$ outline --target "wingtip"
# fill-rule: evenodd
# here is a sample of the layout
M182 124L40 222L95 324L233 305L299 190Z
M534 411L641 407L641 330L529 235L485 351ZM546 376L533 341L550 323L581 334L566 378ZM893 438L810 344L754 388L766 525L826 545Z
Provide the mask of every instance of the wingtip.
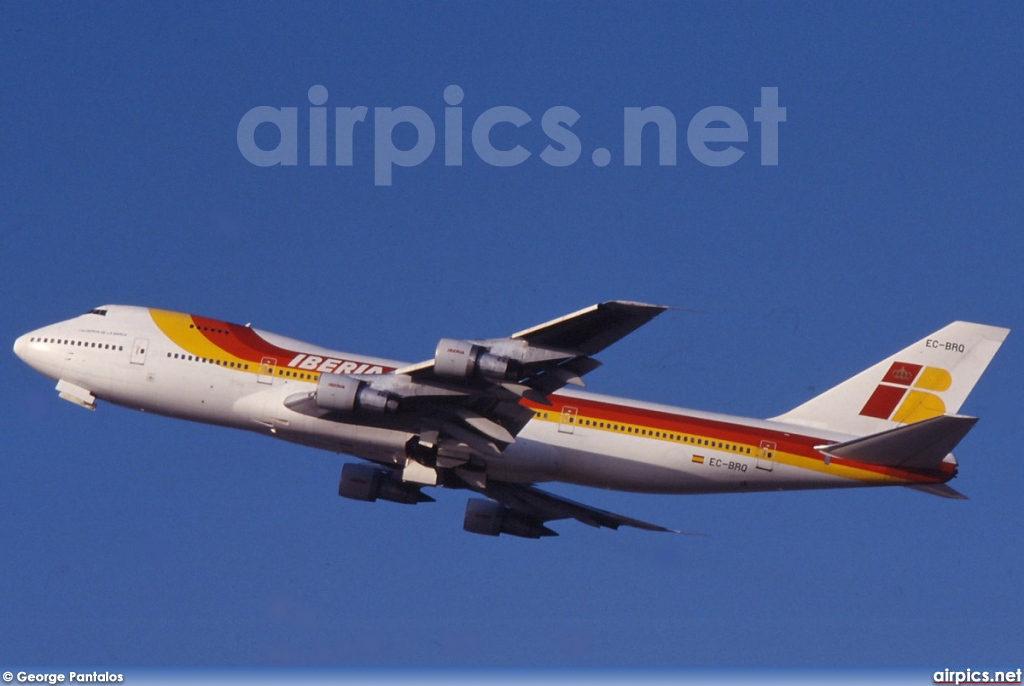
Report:
M661 312L669 309L673 309L672 306L654 304L636 301L620 300L611 300L600 303L599 306L614 307L625 307L637 309L653 309Z
M612 306L617 305L638 308L646 308L659 310L657 314L666 311L673 311L704 314L704 310L682 307L671 305L666 305L647 303L635 301L618 300L602 302L601 305Z

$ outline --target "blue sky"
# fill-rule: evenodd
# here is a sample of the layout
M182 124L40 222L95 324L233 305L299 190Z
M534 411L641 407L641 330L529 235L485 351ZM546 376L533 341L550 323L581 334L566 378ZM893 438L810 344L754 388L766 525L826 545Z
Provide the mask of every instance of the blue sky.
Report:
M837 665L1008 666L1020 657L1024 595L1020 461L1021 275L1024 161L1022 7L1015 3L954 4L531 3L508 6L426 3L387 6L216 4L190 7L4 4L0 9L0 269L2 341L105 303L144 304L236 321L343 350L413 361L429 358L438 338L500 336L612 297L700 310L667 313L600 356L606 365L587 378L592 391L762 418L783 412L956 318L1016 328L962 410L983 418L957 450L966 502L945 501L902 489L685 497L647 496L556 486L556 492L648 521L709 534L699 539L556 523L560 538L538 541L472 536L461 531L464 494L441 491L435 505L345 502L335 494L343 457L103 405L95 414L58 400L51 382L4 354L0 517L1 663L38 664L209 665ZM418 107L433 121L438 141L422 165L394 168L391 187L374 185L374 108ZM255 106L298 107L298 165L259 167L247 161L236 144L239 120ZM368 119L356 129L350 167L308 165L309 88L327 88L326 108L368 106ZM735 165L706 167L687 149L686 126L700 110L714 105L734 109L749 129ZM623 165L623 109L652 106L671 110L678 124L677 163L658 166L656 137L645 131L642 167ZM500 168L485 163L470 144L472 122L498 105L520 108L532 122L494 128L493 145L530 151L522 165ZM574 109L582 156L568 167L546 165L542 115L557 105ZM762 87L776 87L788 117L779 127L778 166L763 165L755 113ZM444 163L444 89L463 88L463 166ZM416 142L409 124L393 138L404 149ZM599 146L611 152L607 167L590 161ZM276 134L263 126L256 141L272 148Z

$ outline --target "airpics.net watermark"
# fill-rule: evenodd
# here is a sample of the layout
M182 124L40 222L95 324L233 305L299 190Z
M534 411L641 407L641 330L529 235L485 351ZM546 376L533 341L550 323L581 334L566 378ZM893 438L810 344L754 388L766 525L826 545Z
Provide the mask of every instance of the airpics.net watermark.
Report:
M374 185L391 186L394 167L414 167L426 161L434 150L438 132L428 112L414 106L374 107L372 118ZM256 106L243 115L237 127L237 145L245 160L259 167L299 165L299 107ZM737 163L747 152L736 145L749 142L748 122L734 108L710 105L693 114L686 129L686 144L695 161L710 167L724 167ZM483 163L496 167L514 167L527 161L534 154L520 144L496 148L491 135L495 128L507 136L534 121L530 114L517 107L504 105L488 108L474 118L470 131L471 148ZM675 166L677 158L677 123L675 115L664 106L623 107L622 164L627 167L642 165L642 133L650 125L656 130L659 166ZM540 118L540 128L550 142L536 155L552 168L574 165L583 155L583 144L572 128L582 117L574 108L559 105L547 109ZM761 87L760 105L753 107L753 121L759 126L761 166L777 166L779 158L779 124L786 121L786 108L779 106L778 87ZM445 166L456 167L463 165L465 124L462 104L465 94L459 85L450 85L444 89L443 144ZM310 167L328 166L328 89L321 84L308 89L308 163ZM358 132L369 126L367 106L334 106L334 167L350 167L354 165L353 146ZM275 128L279 138L274 148L262 148L257 142L257 129L266 126ZM595 147L590 154L591 163L603 168L612 162L612 152L606 147ZM399 147L393 138L396 128L412 126L415 142L409 147Z
M940 671L935 671L933 675L933 684L945 686L945 685L960 686L968 685L973 686L981 685L1022 684L1022 668L1003 670L983 670L971 669L955 670L947 668Z

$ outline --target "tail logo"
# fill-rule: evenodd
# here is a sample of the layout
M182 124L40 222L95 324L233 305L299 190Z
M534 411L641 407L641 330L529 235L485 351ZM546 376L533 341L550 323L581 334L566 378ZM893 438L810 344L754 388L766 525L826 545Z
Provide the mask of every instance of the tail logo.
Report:
M944 414L946 409L943 400L936 394L948 390L953 382L950 373L944 369L900 362L893 363L860 412L860 415L908 424Z
M905 366L902 366L898 369L894 370L892 374L893 378L900 382L904 382L908 383L913 380L913 375L907 370Z

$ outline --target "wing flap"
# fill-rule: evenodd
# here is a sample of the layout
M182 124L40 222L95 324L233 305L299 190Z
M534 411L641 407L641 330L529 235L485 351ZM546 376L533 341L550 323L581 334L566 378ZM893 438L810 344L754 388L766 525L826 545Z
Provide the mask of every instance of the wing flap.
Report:
M515 438L500 424L461 407L455 408L456 414L469 426L493 441L510 444L515 442Z

